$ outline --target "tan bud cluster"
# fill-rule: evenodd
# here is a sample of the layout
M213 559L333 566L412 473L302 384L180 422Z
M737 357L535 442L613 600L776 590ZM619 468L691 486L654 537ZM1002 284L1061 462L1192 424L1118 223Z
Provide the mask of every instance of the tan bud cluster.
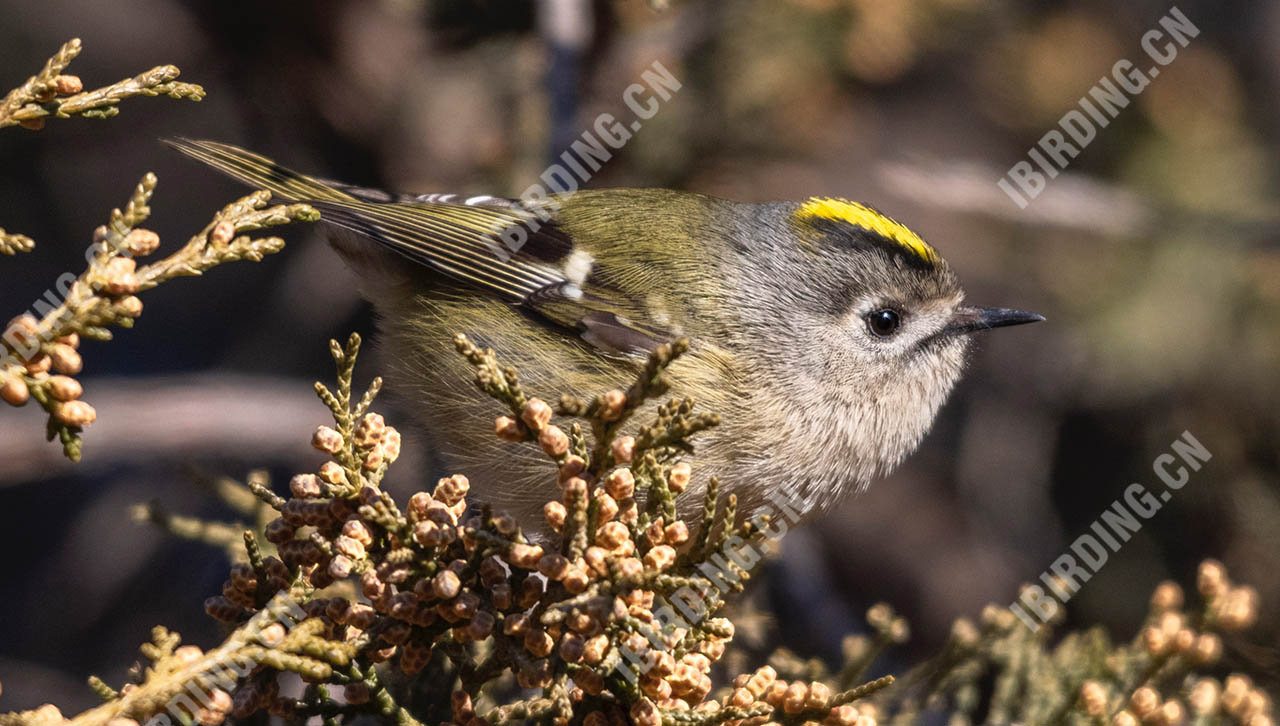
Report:
M322 464L319 468L316 475L319 481L332 485L343 485L347 484L347 479L346 472L336 462L328 461Z
M633 705L630 710L630 716L635 726L660 726L662 722L661 714L656 705L652 701L647 698L642 698Z
M353 434L353 441L357 447L366 448L376 445L381 439L387 428L384 418L380 414L370 413L362 417Z
M634 455L635 445L635 439L631 436L621 436L614 439L611 445L611 450L615 463L622 465L630 464Z
M510 547L505 556L505 560L513 566L528 570L536 570L538 561L542 558L543 551L540 546L521 543L515 543Z
M34 315L27 313L12 318L7 324L3 336L4 340L9 341L21 348L32 348L37 347L40 341L38 333L38 322Z
M627 527L620 522L606 522L597 529L595 536L595 543L606 550L615 550L621 547L624 541L630 541L630 533Z
M25 366L27 372L33 376L39 378L48 373L52 366L52 360L50 356L44 353L38 353L26 361Z
M547 425L539 432L538 441L540 446L547 455L554 457L560 457L567 453L570 445L569 437L556 425Z
M683 492L687 487L691 478L691 466L686 462L680 462L670 468L667 477L667 482L672 492L679 493Z
M105 265L103 271L103 282L102 289L110 296L132 295L139 290L139 282L136 275L136 261L128 257L112 257Z
M232 710L234 705L231 695L222 689L214 689L207 694L203 707L195 715L195 722L201 726L218 726L224 722Z
M83 361L76 349L78 345L78 337L73 334L57 342L52 346L49 354L52 370L68 375L75 375L81 372L83 368ZM67 340L74 340L75 342L63 342Z
M550 634L543 630L534 628L530 628L523 634L523 647L530 653L536 657L541 658L548 656L551 652L555 644L554 640Z
M1218 635L1211 633L1202 633L1197 635L1188 655L1191 661L1198 665L1211 665L1217 663L1222 654L1223 648L1222 640Z
M1160 696L1152 687L1144 686L1135 690L1129 700L1129 707L1139 719L1145 719L1152 715L1161 705Z
M1225 593L1230 585L1225 568L1221 563L1215 560L1206 560L1200 564L1197 574L1197 590L1207 599L1214 599Z
M531 398L516 416L500 417L494 428L503 437L526 439L534 431L543 450L557 459L556 479L563 490L543 507L550 529L576 537L538 546L526 538L517 519L480 506L468 509L469 481L461 474L441 479L430 492L414 492L401 510L369 471L365 454L379 449L393 429L377 414L362 415L345 443L336 426L319 427L313 437L315 448L340 458L292 480L279 518L266 524L266 540L276 545L279 556L259 569L237 564L219 598L211 599L207 610L228 622L244 622L269 595L291 586L297 577L319 588L344 578L356 593L303 603L312 632L338 643L369 643L359 654L362 666L391 659L407 675L423 672L440 637L459 646L497 638L476 652L498 653L522 688L543 689L565 676L575 721L596 726L662 723L665 715L725 706L730 700L758 708L772 697L788 711L830 726L874 726L874 719L852 704L831 708L832 689L818 682L778 683L775 671L766 667L741 680L725 702L705 702L714 687L710 673L733 634L732 624L724 618L704 618L695 626L666 624L666 587L686 573L679 554L692 537L689 525L677 518L640 510L635 500L636 474L627 465L635 455L635 440L626 436L611 443L612 460L596 461L594 451L571 453L568 430L552 424L552 407ZM620 699L606 679L624 642L647 663L630 695ZM264 681L236 692L234 702L298 714L301 702L266 694ZM662 475L653 492L680 491L691 485L691 466L681 462L661 472L646 459L645 484ZM450 714L457 726L483 726L471 693L457 692L451 697ZM353 706L376 699L366 683L350 683L340 697ZM626 394L617 389L602 396L602 415L626 410ZM270 641L295 638L281 629L260 631ZM594 713L577 713L577 703L601 709ZM343 453L343 446L355 446L355 461Z
M558 474L557 481L563 485L568 479L581 475L586 470L586 461L583 457L576 454L567 454L561 461L558 467Z
M329 426L321 425L316 430L312 438L312 446L319 451L330 454L336 454L343 448L343 437L338 431Z
M319 479L315 474L296 474L290 481L290 490L294 497L301 499L309 499L318 497L322 494L323 489Z
M561 555L548 553L543 555L538 562L538 571L549 579L558 581L563 579L569 568L569 563L568 559Z
M1107 690L1100 682L1093 680L1087 680L1081 685L1079 697L1081 705L1085 713L1094 718L1101 718L1106 714L1107 706Z
M981 637L977 627L972 621L967 618L960 618L953 623L951 631L951 642L961 649L970 650L978 644Z
M1249 677L1239 674L1232 674L1226 678L1222 691L1220 701L1223 710L1241 724L1252 726L1259 724L1266 726L1273 726L1275 722L1272 700L1266 691L1254 684Z
M550 528L557 533L561 532L565 523L567 515L567 511L565 505L558 501L551 500L544 505L544 516Z
M1231 632L1248 629L1257 622L1259 610L1259 599L1257 591L1249 586L1229 588L1223 596L1214 601L1210 608L1216 623L1224 630Z
M625 392L619 389L612 389L603 394L601 401L600 417L605 421L616 421L621 417L626 405L627 399Z
M12 406L22 406L30 399L30 393L27 384L20 376L16 374L12 376L4 379L0 386L0 398Z
M1159 584L1153 592L1150 602L1150 606L1153 613L1160 613L1181 608L1184 602L1182 587L1171 581L1164 581Z
M678 520L665 527L663 534L664 541L668 544L675 546L683 544L688 540L690 533L687 524L682 520Z
M529 398L521 414L521 418L524 424L531 430L535 432L540 432L548 425L553 414L552 408L544 401L538 398Z
M579 477L571 477L563 482L563 495L562 500L566 507L576 507L579 503L587 501L587 494L589 487L586 481Z
M498 416L495 420L495 433L501 440L516 442L523 441L525 437L525 430L520 422L508 416Z
M630 469L626 468L619 468L610 473L606 480L605 491L617 501L630 499L634 494L635 479Z
M143 309L143 305L139 298L133 295L127 295L117 299L113 307L116 312L121 315L130 318L136 318L140 316Z
M14 366L5 366L0 372L0 399L11 406L23 406L31 399L34 389L38 399L44 402L54 421L69 427L85 427L95 420L96 412L91 405L78 400L84 392L81 384L71 376L82 371L83 363L78 351L79 336L73 333L62 336L45 345L41 345L38 321L29 313L10 319L3 336L18 348L18 352L24 354L23 370Z
M1196 682L1188 696L1187 701L1192 711L1198 716L1204 716L1211 715L1217 711L1221 694L1221 689L1217 681L1211 678L1205 678Z
M658 545L650 549L644 556L643 561L647 570L654 572L662 572L669 568L675 563L676 555L674 548L668 545Z
M352 441L363 470L373 472L394 462L399 456L402 444L401 434L394 427L388 426L382 416L376 413L369 413L362 417L352 434ZM337 453L336 449L328 453Z
M153 253L158 249L160 242L159 236L153 231L136 227L128 233L123 242L123 248L135 257L147 256Z
M1151 714L1146 718L1149 722L1158 726L1179 726L1185 722L1185 711L1180 701L1172 699L1165 701Z
M365 545L360 541L354 538L342 535L334 539L334 549L339 553L353 560L360 560L365 559L366 555Z
M596 507L597 521L606 522L613 519L617 514L619 510L616 500L607 493L602 488L596 488L593 492Z
M335 580L344 580L352 574L355 564L351 558L345 555L339 554L332 557L326 570L329 576Z
M96 420L96 410L84 401L74 400L56 404L53 409L53 416L60 422L71 427L82 427L87 426Z
M73 95L79 93L83 90L83 84L81 80L78 76L66 74L57 75L53 80L53 90L59 95Z

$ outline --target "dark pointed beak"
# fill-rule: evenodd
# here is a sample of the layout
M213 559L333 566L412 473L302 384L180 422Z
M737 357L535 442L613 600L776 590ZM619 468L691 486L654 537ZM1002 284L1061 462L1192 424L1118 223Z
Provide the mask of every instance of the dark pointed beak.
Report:
M996 328L1043 321L1044 316L1034 313L1006 308L984 307L959 307L945 331L954 334L964 334Z

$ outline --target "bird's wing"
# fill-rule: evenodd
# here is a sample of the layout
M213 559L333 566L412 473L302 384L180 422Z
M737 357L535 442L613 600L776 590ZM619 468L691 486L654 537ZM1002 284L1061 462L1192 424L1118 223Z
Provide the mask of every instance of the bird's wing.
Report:
M536 314L547 321L572 331L600 350L612 354L642 354L671 337L670 332L647 322L643 307L622 290L602 282L603 276L582 258L547 207L531 208L520 201L488 196L466 197L452 194L398 195L319 179L288 170L266 157L222 142L172 138L167 144L253 187L265 189L283 200L304 202L317 208L326 222L351 230L443 275Z

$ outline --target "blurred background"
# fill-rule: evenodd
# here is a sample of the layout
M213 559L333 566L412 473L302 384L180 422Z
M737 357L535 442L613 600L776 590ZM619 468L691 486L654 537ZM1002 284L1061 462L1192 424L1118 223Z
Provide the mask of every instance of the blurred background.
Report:
M896 473L821 521L789 536L754 598L781 613L777 638L803 656L833 658L870 603L886 599L910 618L915 633L900 662L937 650L954 618L1014 600L1019 583L1036 578L1132 482L1159 487L1150 462L1189 430L1214 457L1070 603L1069 624L1101 623L1120 638L1136 631L1152 587L1165 577L1188 583L1200 558L1216 557L1262 594L1262 643L1280 639L1280 211L1276 202L1280 83L1280 4L1183 0L1177 7L1202 31L1039 197L1021 210L995 184L1121 58L1146 66L1139 40L1170 8L1162 2L917 0L676 0L661 13L641 0L336 0L230 3L201 0L0 1L0 92L19 84L66 40L79 35L87 48L71 68L90 89L168 62L209 92L203 103L130 99L112 121L56 120L41 132L0 131L0 226L35 237L38 247L21 259L0 259L0 318L24 312L62 271L79 272L91 232L150 169L160 177L151 226L173 250L242 189L157 143L171 134L218 139L268 153L290 167L346 181L404 191L518 194L603 111L630 118L621 92L657 59L684 85L591 181L591 186L665 186L754 201L828 195L864 200L909 224L944 253L976 302L1041 311L1049 322L982 338L967 374L920 450ZM143 294L146 313L114 342L84 344L86 397L99 410L78 466L45 441L40 411L0 409L0 523L9 551L0 584L0 711L55 701L67 712L93 705L87 674L118 682L157 622L204 646L220 637L201 605L226 576L221 554L129 521L131 503L154 500L174 512L227 517L198 479L268 468L280 481L318 461L306 442L325 414L309 383L333 376L324 341L356 329L377 342L372 314L315 228L286 229L287 250L259 264L238 263ZM411 443L391 486L402 493L421 487L436 462ZM408 417L384 400L388 420L407 428ZM364 379L378 373L380 352L365 360Z

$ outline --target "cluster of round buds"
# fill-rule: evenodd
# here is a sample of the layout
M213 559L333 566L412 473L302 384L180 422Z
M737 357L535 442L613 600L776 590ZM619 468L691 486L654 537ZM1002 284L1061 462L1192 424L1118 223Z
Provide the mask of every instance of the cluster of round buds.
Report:
M365 471L374 471L395 461L400 453L402 441L400 433L393 427L387 425L381 415L376 413L369 413L362 418L351 436L356 455ZM318 427L312 438L312 446L318 450L333 455L339 454L345 444L341 433L331 427L323 425Z
M981 612L980 619L982 628L992 630L998 633L1007 633L1019 624L1019 618L1008 608L988 603Z
M208 598L205 602L205 612L218 621L229 623L237 622L245 617L260 603L289 586L289 569L281 559L271 556L264 559L264 571L266 575L266 582L261 582L257 572L247 564L239 563L232 566L229 578L224 582L221 595Z
M1202 632L1193 627L1190 619L1181 611L1185 598L1182 590L1176 583L1165 581L1156 586L1151 598L1151 620L1141 633L1142 641L1147 652L1153 656L1181 655L1196 665L1210 665L1217 662L1222 652L1223 646L1221 638L1213 632ZM1208 560L1201 564L1197 577L1197 588L1206 601L1206 623L1209 627L1229 632L1245 628L1256 622L1259 608L1257 591L1248 586L1235 586L1231 583L1223 566L1218 561Z
M683 629L677 629L656 645L640 634L628 635L621 646L636 656L635 662L648 664L647 670L641 671L638 684L643 695L663 709L687 710L703 705L712 688L710 668L724 653L726 644L732 637L733 625L723 618L713 618L703 622L705 634L677 659L675 653L687 634ZM654 623L652 612L656 593L634 589L615 601L615 612L648 623ZM588 693L598 693L598 683L591 683L594 678L584 679L580 671L574 675L575 681Z
M765 666L752 673L739 675L734 681L732 691L719 702L712 701L700 706L698 710L731 707L744 709L763 704L788 716L811 712L812 717L806 724L830 726L876 726L878 713L874 705L865 702L831 705L834 694L829 686L820 682L788 681L779 679L773 667Z
M1156 690L1148 686L1143 686L1134 691L1128 700L1127 707L1112 717L1112 723L1116 726L1136 726L1140 723L1156 726L1177 726L1185 722L1186 710L1181 701L1174 699L1163 700Z
M570 595L582 594L595 579L618 577L638 580L670 569L676 562L678 549L690 539L689 525L679 520L668 523L660 516L638 530L634 474L626 466L614 470L600 483L593 486L583 478L585 460L556 446L553 451L560 451L559 474L563 497L545 504L544 515L552 530L563 533L571 512L578 511L588 502L593 503L595 529L586 533L588 546L576 560L529 543L513 543L502 557L511 569L535 570L550 582L561 584ZM522 687L545 687L550 677L544 660L557 654L564 662L586 667L571 670L577 691L592 696L602 693L605 679L593 668L607 656L612 644L603 629L609 620L620 617L651 624L660 623L653 611L657 593L636 587L612 598L612 613L574 609L548 624L519 613L507 614L502 622L504 635L519 639L532 661L516 675ZM644 636L632 634L624 645L649 668L640 674L639 687L654 711L633 711L631 720L642 724L659 709L689 709L703 702L712 689L710 668L723 654L734 627L728 620L712 619L703 623L698 640L686 644L678 661L673 654L689 632L678 629L659 644L650 643ZM518 425L537 432L544 445L559 432L550 422L550 408L531 398ZM534 604L542 593L537 578L525 578L515 600L522 609ZM687 484L690 467L677 465L667 476L677 488ZM628 461L635 442L628 437L624 442L626 454L618 459ZM511 603L505 590L502 602ZM595 721L606 717L593 713Z
M633 436L620 436L615 438L611 445L611 452L615 462L622 465L629 464L633 460L636 442Z
M1232 584L1223 565L1215 560L1207 560L1201 564L1197 574L1197 588L1206 601L1209 620L1220 629L1230 632L1246 629L1256 623L1259 612L1259 598L1256 590L1248 586L1236 586Z
M222 689L215 689L207 693L201 707L194 716L193 722L201 726L218 726L226 721L234 707L234 703L231 695Z
M51 403L50 410L55 420L65 425L79 427L87 426L96 419L96 411L87 403L79 400L83 392L82 386L73 376L81 372L83 365L78 349L80 342L79 336L73 333L59 337L50 344L44 346L39 336L38 322L30 313L15 317L9 322L4 333L5 339L12 341L20 354L26 354L20 360L21 366L6 366L0 370L0 399L13 406L22 406L30 399L32 386L41 388Z
M495 419L495 435L504 440L517 442L526 440L531 432L539 435L548 428L553 412L549 404L539 398L530 398L526 403L518 419L510 416L500 416ZM557 427L551 427L562 436L563 432ZM559 439L552 432L548 437ZM567 450L567 437L565 437L566 446Z
M1081 685L1079 697L1080 704L1084 712L1095 719L1103 718L1107 714L1108 702L1108 695L1107 690L1103 684L1094 680L1087 680Z
M605 421L615 421L620 418L625 410L627 402L627 396L621 389L612 389L603 394L600 399L600 417Z
M886 637L892 642L898 644L905 643L910 637L909 625L905 618L898 616L887 603L877 603L869 608L866 614L866 620L871 627Z
M159 248L160 238L154 231L138 228L127 233L119 248L124 254L111 257L101 269L97 287L100 292L112 298L112 311L125 317L136 318L141 314L142 304L135 294L142 288L137 273L137 264L135 258L151 254ZM94 230L94 244L105 245L111 233L105 225Z
M1154 622L1143 629L1141 636L1146 650L1151 656L1164 656L1179 653L1198 665L1209 665L1216 662L1222 653L1222 642L1220 637L1214 633L1197 632L1182 613L1174 610L1167 610L1154 617Z
M1241 674L1232 674L1226 678L1219 699L1221 710L1234 717L1237 722L1246 726L1275 726L1274 705L1269 694L1263 688L1255 686L1249 677Z
M139 291L140 284L136 273L137 263L132 257L117 256L108 260L102 271L102 291L113 297L132 295Z

